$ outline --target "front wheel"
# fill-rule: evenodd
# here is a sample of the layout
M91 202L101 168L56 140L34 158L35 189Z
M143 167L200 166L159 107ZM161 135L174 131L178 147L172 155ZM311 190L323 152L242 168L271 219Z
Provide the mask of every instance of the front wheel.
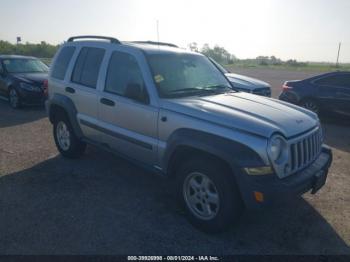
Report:
M188 161L179 168L176 175L177 181L177 193L179 200L187 215L190 222L196 227L206 232L211 233L221 232L233 224L238 219L242 212L243 208L243 204L232 173L219 161L208 159L197 158Z
M86 148L86 143L82 142L75 134L73 129L66 115L62 114L57 116L54 122L53 134L56 145L59 151L64 157L71 158L77 158L81 156L84 152Z
M20 108L21 104L20 97L16 89L12 87L9 90L9 96L8 94L10 106L15 109L16 109Z

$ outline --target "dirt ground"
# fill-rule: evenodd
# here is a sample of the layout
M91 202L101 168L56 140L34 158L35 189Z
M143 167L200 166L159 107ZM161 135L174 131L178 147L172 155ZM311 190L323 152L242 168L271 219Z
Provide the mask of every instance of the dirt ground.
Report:
M26 108L18 111L10 109L6 102L0 100L0 254L209 254L350 254L350 121L330 118L322 119L326 141L333 149L334 159L326 185L315 195L307 194L285 206L261 211L248 211L244 213L238 226L225 233L211 236L198 231L188 224L182 212L174 205L164 180L108 153L89 147L86 154L79 160L64 160L58 153L54 145L51 126L42 108ZM255 77L271 83L273 90L273 96L277 96L284 80L300 79L310 75L304 73L272 70L252 69L235 70L235 72Z

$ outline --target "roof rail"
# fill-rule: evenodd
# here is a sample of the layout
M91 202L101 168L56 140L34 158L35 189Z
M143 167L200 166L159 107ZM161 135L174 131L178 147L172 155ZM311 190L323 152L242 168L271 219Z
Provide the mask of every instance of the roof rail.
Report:
M120 44L122 43L117 39L112 37L100 36L88 35L84 35L82 36L77 36L71 37L66 41L71 42L72 42L77 39L98 39L109 40L111 43Z
M156 45L167 46L174 47L178 48L178 46L174 44L170 43L163 42L149 41L131 41L131 43L147 44Z

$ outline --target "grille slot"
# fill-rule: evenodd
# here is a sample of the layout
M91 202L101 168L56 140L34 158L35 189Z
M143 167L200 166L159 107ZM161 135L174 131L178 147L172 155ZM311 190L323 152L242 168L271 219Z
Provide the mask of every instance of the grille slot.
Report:
M290 170L289 174L293 173L307 166L317 158L320 153L321 149L322 141L322 133L320 127L314 132L306 136L297 139L293 141L289 144L289 150L290 154L289 158Z

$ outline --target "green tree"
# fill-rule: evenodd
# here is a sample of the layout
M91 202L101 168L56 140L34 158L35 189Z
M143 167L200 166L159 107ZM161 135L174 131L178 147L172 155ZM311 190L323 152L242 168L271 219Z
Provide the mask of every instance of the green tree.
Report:
M212 48L208 45L210 44L204 44L200 51L203 54L213 59L219 63L224 64L232 64L236 59L236 57L232 54L231 54L224 48L217 45L214 46L214 48Z

